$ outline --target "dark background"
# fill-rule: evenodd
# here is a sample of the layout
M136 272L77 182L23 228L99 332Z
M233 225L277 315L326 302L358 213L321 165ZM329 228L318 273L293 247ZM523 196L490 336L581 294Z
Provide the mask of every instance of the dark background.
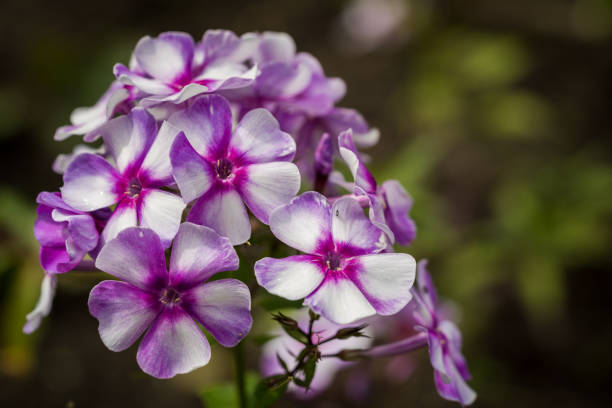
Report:
M612 326L610 318L612 223L611 102L612 98L612 2L600 0L398 0L397 18L382 38L366 43L362 37L383 26L375 11L356 21L347 1L187 1L109 2L4 0L0 10L0 407L125 407L201 407L199 392L232 377L231 355L216 346L209 366L167 382L151 379L137 370L134 348L122 353L110 353L99 340L94 319L87 314L86 301L92 277L82 274L61 277L53 313L31 338L20 333L25 314L34 307L42 274L32 233L36 193L58 190L62 179L49 169L56 154L70 151L79 137L58 144L51 139L55 128L66 123L72 109L93 104L112 80L112 64L126 61L140 36L171 30L188 31L198 40L207 28L227 28L238 32L273 30L290 32L300 49L319 57L328 75L344 78L349 91L340 105L358 109L383 134L380 144L369 151L377 180L399 179L415 199L413 214L419 228L417 241L406 250L418 258L427 257L442 296L454 301L461 313L464 347L479 395L476 407L612 407L610 395ZM383 361L360 365L340 375L332 388L313 402L299 403L285 397L278 406L353 407L453 406L437 397L424 351L415 356L416 371L408 380L392 381ZM256 356L249 352L249 368L256 369ZM355 384L355 372L369 377Z

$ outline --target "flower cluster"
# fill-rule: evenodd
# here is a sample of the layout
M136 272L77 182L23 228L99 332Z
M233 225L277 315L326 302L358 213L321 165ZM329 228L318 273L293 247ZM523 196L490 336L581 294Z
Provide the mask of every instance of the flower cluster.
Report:
M93 107L74 110L70 124L56 130L56 141L80 134L86 144L57 159L52 168L64 178L59 192L39 194L35 235L40 244L40 260L45 273L40 300L23 330L32 333L50 311L58 275L74 270L98 270L115 277L94 286L89 297L89 312L98 320L101 340L111 351L123 351L141 338L136 360L144 372L159 378L168 378L208 364L212 352L202 327L221 345L232 348L248 334L252 325L250 285L259 284L271 294L291 300L302 299L311 319L308 333L290 318L275 318L306 347L297 366L282 379L309 389L316 365L324 358L342 358L343 339L362 336L361 327L352 328L345 326L368 316L397 314L416 296L418 303L425 299L413 290L417 266L413 256L394 251L394 244L407 245L415 238L416 227L409 214L413 201L397 181L389 180L379 185L368 170L358 149L374 145L380 136L357 111L336 106L347 88L341 79L328 77L315 57L298 51L291 37L283 33L249 33L239 37L230 31L208 30L198 43L187 33L169 32L139 40L128 65L116 64L113 70L116 79ZM457 331L450 333L443 324L424 316L418 323L428 331L438 387L443 398L456 399L456 377L466 372L458 351ZM240 260L235 247L257 239L286 243L285 258L259 258L249 280L210 277L238 269ZM335 335L323 340L321 332L312 332L315 319L328 327L341 327ZM336 163L347 168L354 180L347 182L335 168ZM254 229L271 232L251 236ZM332 345L333 355L321 354Z

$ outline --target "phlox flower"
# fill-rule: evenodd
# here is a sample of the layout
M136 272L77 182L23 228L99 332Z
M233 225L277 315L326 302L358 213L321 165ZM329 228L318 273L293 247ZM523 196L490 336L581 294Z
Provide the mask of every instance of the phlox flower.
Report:
M246 285L236 279L223 279L207 282L210 277L219 272L237 269L239 261L236 253L228 239L219 235L209 228L185 222L180 227L173 245L169 271L166 267L164 249L158 236L150 229L134 227L126 229L103 247L96 261L96 267L121 280L104 281L95 286L90 293L89 306L90 313L99 320L99 333L104 344L112 351L121 351L127 349L145 332L137 351L137 361L143 371L157 378L169 378L208 364L211 354L210 345L197 323L202 325L222 345L228 347L236 345L250 330L252 323L250 312L250 294Z
M279 330L273 333L275 337L264 344L260 361L260 369L263 376L269 376L285 373L278 359L277 355L286 362L289 368L293 368L295 358L303 348L303 344L291 337L285 331ZM368 349L373 341L370 337L351 337L340 340L336 339L318 345L323 340L334 335L340 329L345 326L335 324L321 316L314 324L312 340L322 355L333 355L344 349ZM313 398L329 387L338 371L352 364L351 362L341 360L337 358L323 358L317 363L314 377L308 390L291 383L288 390L299 398ZM300 327L304 332L308 332L309 319L307 313L302 312L295 317ZM370 329L366 328L361 331L367 336L371 334Z
M323 195L315 192L307 192L295 198L287 205L277 208L270 217L270 228L274 235L287 245L306 253L281 259L265 258L255 262L255 273L258 283L271 293L291 300L304 299L304 304L335 323L344 324L375 314L388 315L396 313L406 305L411 298L410 290L415 278L415 259L408 254L394 253L379 253L387 246L383 233L368 220L358 202L352 197L340 198L331 206Z
M165 122L158 131L155 119L143 108L135 108L127 115L112 119L100 130L109 154L115 165L99 155L86 153L76 156L71 162L63 175L64 185L61 189L63 199L71 206L81 211L91 211L117 204L102 233L104 243L113 238L122 230L128 227L138 225L151 228L159 235L166 248L178 230L185 203L178 195L161 189L174 184L168 151L175 137L178 132Z
M120 82L135 87L145 95L141 102L141 106L148 107L165 102L179 104L199 94L243 87L251 83L257 72L257 67L248 68L242 61L241 44L242 40L230 31L220 30L210 30L205 33L201 42L197 46L189 34L181 32L165 32L154 38L147 36L142 38L135 47L129 68L121 64L116 64L114 68L115 75Z
M464 406L469 405L476 399L476 394L466 383L471 377L464 357L461 352L461 346L462 340L460 331L454 323L441 317L441 311L438 304L437 293L431 277L426 268L427 262L423 260L418 263L417 291L413 289L418 306L414 313L414 317L417 323L417 328L427 333L430 360L434 370L435 384L439 394L445 399L458 402Z
M367 197L370 208L369 216L372 222L385 232L391 244L397 242L402 245L408 245L416 236L416 225L408 214L412 207L412 199L397 180L387 180L380 187L361 159L352 138L352 130L348 129L339 135L338 140L341 157L347 164L353 176L354 183L346 188L352 188L355 196ZM342 178L338 173L334 173L335 180ZM340 183L346 185L342 179Z
M295 153L295 144L291 136L281 131L275 118L266 109L256 109L248 112L232 131L232 115L229 104L223 97L216 95L205 95L197 98L186 110L174 114L168 119L169 123L183 132L177 136L171 149L170 156L174 176L185 202L197 200L188 214L187 221L208 226L230 239L234 245L247 241L252 230L244 202L255 216L264 223L268 224L270 212L279 206L287 203L299 191L300 177L297 167L291 161Z

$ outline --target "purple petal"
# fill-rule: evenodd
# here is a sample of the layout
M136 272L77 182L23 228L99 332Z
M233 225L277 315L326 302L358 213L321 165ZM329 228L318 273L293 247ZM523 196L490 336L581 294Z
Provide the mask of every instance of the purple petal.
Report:
M102 232L102 238L103 242L107 242L113 239L122 231L128 228L138 226L138 216L136 203L133 199L126 198L119 203L108 220Z
M120 176L116 169L105 160L99 156L85 153L76 157L68 167L63 177L64 185L61 189L62 198L67 204L76 209L83 211L91 211L109 206L119 201L124 189L122 183Z
M157 134L157 126L154 118L145 110L141 108L135 108L127 115L116 118L110 121L101 129L101 133L108 151L113 157L118 169L121 174L133 177L139 169Z
M74 267L78 261L73 265L71 265L71 260L64 246L59 247L57 246L41 246L39 253L40 262L43 269L46 272L50 274L65 273Z
M282 62L275 62L262 67L261 72L256 79L255 88L258 93L262 96L274 100L278 99L280 100L293 97L305 91L312 79L312 74L308 67L301 64L297 64Z
M182 198L174 194L162 190L152 189L150 190L143 190L140 197L139 220L140 226L150 228L157 233L161 240L164 248L169 247L172 240L178 231L184 209L186 205Z
M382 194L386 203L385 217L389 226L393 232L397 242L402 245L407 245L414 240L416 233L416 226L414 222L409 216L410 211L413 203L412 199L398 181L394 180L388 180L383 183L381 187Z
M166 95L174 93L174 89L160 80L146 77L141 73L132 71L122 64L116 64L113 68L113 72L117 79L119 81L124 84L134 86L146 94L159 95Z
M241 168L236 175L236 182L239 191L246 204L256 217L265 224L269 224L269 219L271 212L280 206L288 203L298 193L300 186L300 176L298 168L293 163L283 162L273 162L269 163L255 164Z
M45 275L41 283L41 290L39 298L35 307L26 317L26 322L23 328L23 332L26 334L30 334L37 330L44 317L48 316L51 310L54 296L56 291L57 281L57 277L53 274L45 274Z
M185 202L190 202L208 192L211 188L216 178L216 171L212 164L202 157L196 152L183 132L180 132L174 142L170 151L170 158L173 174L182 196Z
M268 258L264 258L257 261L254 266L256 279L259 285L265 288L268 292L291 300L295 300L304 298L313 292L322 282L325 276L324 271L320 265L320 258L309 255L298 255L280 259Z
M419 261L417 265L417 284L419 291L420 296L420 300L426 304L424 305L430 313L434 314L436 309L437 303L437 292L435 287L431 276L427 269L428 260L424 259Z
M236 51L240 44L241 40L232 31L226 30L220 30L207 30L204 34L201 42L198 48L202 53L202 63L208 63L213 60L227 57Z
M201 94L210 92L212 91L210 84L204 85L197 83L189 83L183 87L178 91L167 94L154 95L146 97L141 100L141 106L148 108L158 107L160 105L166 103L174 104L176 105L181 104L189 99Z
M258 48L258 52L254 60L259 63L265 62L282 61L290 61L295 56L296 50L296 46L294 41L290 35L280 32L264 32L260 37Z
M221 345L228 347L233 347L248 334L252 325L252 318L250 313L251 305L251 297L248 287L243 283L235 279L223 279L197 286L184 293L185 309L201 323L214 337Z
M329 133L324 133L318 143L314 155L314 167L316 175L327 176L332 172L333 167L334 151L331 137L330 137Z
M161 34L156 38L146 37L142 38L138 43L134 51L134 55L139 67L152 77L160 80L167 84L173 84L182 85L191 78L191 68L195 46L193 40L189 34L180 32L166 32Z
M476 394L467 384L455 366L450 356L445 356L444 361L446 370L446 374L436 370L435 373L435 384L440 396L448 400L459 402L463 407L472 404L476 398Z
M344 197L335 201L332 210L332 234L334 242L339 251L347 256L351 256L369 254L382 251L386 246L386 241L383 234L365 215L357 200L351 197Z
M292 161L295 154L296 147L295 142L289 134L281 131L278 122L270 112L264 109L255 109L248 112L240 121L234 131L230 144L230 159L237 165L243 165L255 163L262 163L280 161Z
M468 369L466 360L461 351L462 338L460 330L453 322L446 320L439 322L438 328L439 332L443 334L446 337L449 353L458 371L465 380L469 380L471 376Z
M170 262L170 276L171 282L174 286L189 287L199 284L219 272L237 270L239 263L239 259L228 238L221 236L210 228L187 222L181 225L174 241Z
M203 366L209 362L211 353L208 341L194 320L179 307L166 308L156 319L142 340L137 353L137 361L143 371L157 378L170 378L178 374L186 373Z
M353 259L355 270L350 276L355 284L365 296L379 315L391 315L400 311L412 298L410 290L415 280L416 263L413 257L407 254L397 253L381 253L383 254L366 255Z
M129 283L118 281L102 281L91 290L88 303L90 314L99 320L98 330L102 340L106 347L113 351L122 351L128 348L138 339L151 324L160 311L161 305L153 294L143 291Z
M183 131L191 144L198 153L213 162L221 158L225 157L231 136L232 130L232 116L230 107L228 103L223 97L216 95L205 95L197 99L191 106L184 110L174 114L167 120L170 124Z
M64 231L65 229L65 224L54 221L52 217L53 208L45 205L39 205L37 208L37 218L34 225L34 236L41 246L54 247L64 247L65 239Z
M101 250L96 260L96 267L101 270L142 289L150 289L155 290L168 283L168 274L166 268L164 252L160 239L151 229L133 227L120 232L116 238L108 242Z
M74 159L79 155L85 153L89 153L103 155L105 151L105 147L103 145L99 147L93 147L89 145L76 145L72 151L72 153L64 154L59 154L54 161L52 165L52 169L55 173L60 174L64 174L67 168Z
M328 275L318 289L304 300L304 305L308 306L314 311L322 315L326 318L338 324L348 324L355 321L375 314L376 311L361 292L351 280L339 274L328 274Z
M164 121L161 126L157 135L143 161L138 178L141 182L149 187L163 187L174 183L172 172L172 167L170 159L170 151L174 141L180 131L169 123Z
M249 239L251 232L251 227L248 215L246 209L238 192L231 187L217 186L198 199L190 211L187 217L187 221L206 226L211 228L221 235L229 238L232 245L237 245L245 242Z
M80 261L87 252L91 251L97 246L99 235L93 218L88 214L73 214L64 212L56 208L52 214L54 220L60 222L67 222L67 227L66 248L72 260Z
M331 208L326 198L321 194L314 192L307 192L295 198L288 204L275 209L270 216L270 228L274 235L280 240L291 247L306 253L319 253L316 251L324 249L331 243Z
M362 162L357 151L352 139L352 130L348 129L340 134L338 137L340 151L340 155L347 164L353 176L356 186L361 188L368 193L376 193L377 187L375 179L373 177Z

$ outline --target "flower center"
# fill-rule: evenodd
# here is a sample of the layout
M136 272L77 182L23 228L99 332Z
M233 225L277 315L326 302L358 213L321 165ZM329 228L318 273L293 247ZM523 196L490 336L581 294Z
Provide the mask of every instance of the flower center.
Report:
M333 252L330 252L325 259L326 264L328 269L331 270L337 270L341 269L342 259L337 253Z
M178 304L181 300L181 296L179 292L172 288L164 288L161 292L159 301L165 305L166 305L170 306Z
M142 190L142 186L138 179L134 178L132 178L129 183L126 192L127 195L131 197L136 197L140 194Z
M217 160L216 166L216 170L219 178L223 179L227 179L232 173L233 167L233 165L231 161L225 158Z

